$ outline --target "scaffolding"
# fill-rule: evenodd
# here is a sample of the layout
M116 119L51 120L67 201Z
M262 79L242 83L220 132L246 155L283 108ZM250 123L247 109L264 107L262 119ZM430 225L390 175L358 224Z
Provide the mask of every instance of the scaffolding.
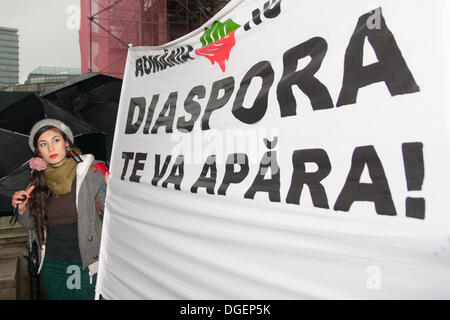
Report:
M168 40L171 41L180 37L196 29L205 23L229 2L229 0L167 0L167 10Z
M81 60L81 73L96 72L119 78L122 78L126 60L127 51L129 46L155 46L164 44L180 37L200 27L224 6L230 0L80 0L81 4L80 42Z

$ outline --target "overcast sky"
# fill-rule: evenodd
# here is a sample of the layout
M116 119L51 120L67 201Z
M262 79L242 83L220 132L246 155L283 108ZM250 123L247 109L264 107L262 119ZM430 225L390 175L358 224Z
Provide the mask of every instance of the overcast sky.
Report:
M79 8L80 4L80 0L0 0L0 26L18 29L19 39L19 82L23 83L26 79L29 73L39 66L72 67L80 68L81 64L80 55L78 30L76 29L75 22L76 21L74 8Z

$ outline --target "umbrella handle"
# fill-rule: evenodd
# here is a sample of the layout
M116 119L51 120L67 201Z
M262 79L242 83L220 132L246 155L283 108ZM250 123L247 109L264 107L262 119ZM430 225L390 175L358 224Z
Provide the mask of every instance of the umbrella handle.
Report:
M10 220L10 226L14 226L16 224L18 216L18 210L19 204L17 204L13 211L13 214ZM27 198L25 197L27 196L23 195L22 200L23 201Z
M13 226L15 225L18 217L18 203L14 209L13 214L10 220L10 225Z

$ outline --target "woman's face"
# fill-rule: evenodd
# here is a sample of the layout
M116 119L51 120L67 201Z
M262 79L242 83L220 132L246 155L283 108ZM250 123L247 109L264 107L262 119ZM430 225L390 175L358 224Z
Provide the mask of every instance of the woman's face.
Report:
M66 158L66 147L67 143L65 142L61 133L56 129L50 129L41 134L37 141L37 146L41 156L49 165L53 167L57 167L61 166L64 162Z

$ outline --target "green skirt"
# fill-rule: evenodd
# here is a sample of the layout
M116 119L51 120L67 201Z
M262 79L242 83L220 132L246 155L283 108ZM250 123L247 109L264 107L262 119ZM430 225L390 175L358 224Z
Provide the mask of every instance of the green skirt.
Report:
M89 274L89 270L87 267L83 272L81 263L69 263L56 261L45 257L41 272L41 278L45 291L46 295L49 300L94 300L95 296L96 274L92 278L92 284Z

